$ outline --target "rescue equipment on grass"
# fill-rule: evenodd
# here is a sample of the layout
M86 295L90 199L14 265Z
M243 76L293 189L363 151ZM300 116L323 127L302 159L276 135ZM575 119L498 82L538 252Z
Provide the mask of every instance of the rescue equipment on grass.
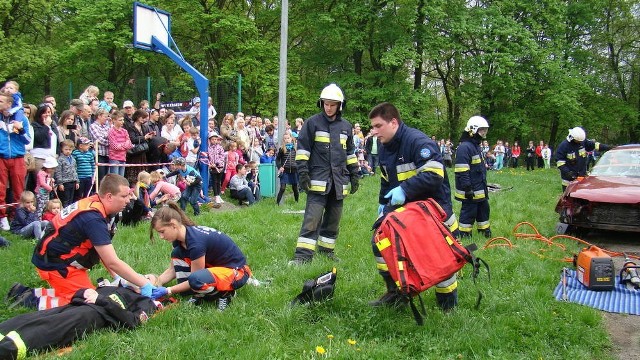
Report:
M382 220L378 221L374 241L386 263L390 274L398 287L400 293L410 299L411 307L414 317L419 325L423 324L422 316L413 302L413 297L417 296L422 292L450 277L457 272L468 262L474 267L472 272L474 281L479 271L481 262L489 270L488 265L482 260L474 256L473 251L477 249L475 243L465 247L453 236L445 224L446 213L433 198L422 201L411 202L387 214ZM476 307L479 306L482 295L479 291ZM424 305L419 297L423 314L425 312Z
M615 272L612 258L598 247L593 245L583 249L576 257L575 265L577 270L577 280L589 290L612 290L614 286Z
M313 303L323 301L332 298L334 292L336 279L337 279L337 270L334 266L332 270L313 279L306 280L303 286L302 292L294 298L290 305Z

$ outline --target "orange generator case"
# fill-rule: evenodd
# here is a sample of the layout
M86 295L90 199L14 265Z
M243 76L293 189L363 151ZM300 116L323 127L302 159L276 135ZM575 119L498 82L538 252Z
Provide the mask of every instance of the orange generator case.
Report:
M601 249L595 246L591 246L584 249L578 254L576 262L577 276L578 281L590 290L613 290L615 282L615 272L612 258Z

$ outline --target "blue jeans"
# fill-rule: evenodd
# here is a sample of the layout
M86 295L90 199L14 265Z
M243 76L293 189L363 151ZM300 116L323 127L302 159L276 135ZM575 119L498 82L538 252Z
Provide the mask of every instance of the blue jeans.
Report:
M116 174L123 176L124 176L125 172L125 167L123 166L110 166L109 169L109 173ZM111 160L110 158L109 163L112 164L125 164L125 161Z
M180 206L182 210L186 210L186 205L188 201L192 206L194 211L194 215L200 215L200 210L198 202L202 188L202 184L201 184L187 186L187 187L182 193L180 200Z
M37 221L37 220L27 225L18 231L18 234L25 238L34 238L38 240L42 237L43 230L44 230L49 222L47 221Z

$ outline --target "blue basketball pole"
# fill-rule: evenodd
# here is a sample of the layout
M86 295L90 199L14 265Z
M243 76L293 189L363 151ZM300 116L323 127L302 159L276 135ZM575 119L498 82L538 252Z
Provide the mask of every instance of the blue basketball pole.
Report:
M178 65L192 76L193 78L201 100L200 105L200 152L208 152L208 120L206 116L208 112L209 84L209 80L169 47L161 42L156 36L151 36L152 50L159 49L162 53L166 55ZM209 175L208 165L199 162L199 168L202 179L202 185L205 201L209 201L208 193ZM205 116L203 121L203 116Z

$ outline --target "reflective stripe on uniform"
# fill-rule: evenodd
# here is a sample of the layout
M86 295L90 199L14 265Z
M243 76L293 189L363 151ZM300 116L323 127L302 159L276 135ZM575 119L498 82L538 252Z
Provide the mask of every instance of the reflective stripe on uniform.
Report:
M317 142L325 143L329 143L330 141L330 134L329 132L321 131L316 131L314 140Z
M480 164L482 161L480 155L473 155L471 159L471 163L472 165L476 164Z
M36 297L40 297L47 296L54 297L56 296L55 289L41 288L35 288L34 287L33 292Z
M480 222L477 222L477 228L478 230L482 230L486 229L490 227L490 221L484 221Z
M348 136L344 134L340 134L340 144L343 145L343 148L347 148L346 147Z
M564 160L558 160L556 163L556 167L560 167L566 164L566 161Z
M455 172L457 173L460 172L470 171L470 165L468 164L455 164L454 171Z
M322 192L324 192L326 189L327 183L326 181L312 180L311 179L309 191Z
M473 224L459 223L459 230L463 232L471 232L473 227Z
M342 185L342 195L348 195L349 193L349 189L348 185L344 184L346 185Z
M379 271L388 271L388 267L383 257L375 257L376 262L376 266Z
M454 214L452 214L444 223L448 228L451 233L455 232L458 228L459 227L456 215Z
M453 277L438 284L437 284L435 289L436 293L445 293L445 294L453 292L457 287L457 283L455 275L455 273ZM453 278L453 282L448 285L443 285L447 283Z
M358 160L357 161L357 156L354 154L350 155L348 155L346 159L346 164L349 165L357 164Z
M412 177L417 174L416 168L414 163L408 163L404 164L401 164L396 166L397 178L400 182L404 181Z
M430 160L422 166L416 170L419 172L432 172L440 176L440 177L444 177L444 167L442 163L432 160Z
M11 331L5 336L8 338L12 340L15 345L17 349L16 359L20 360L21 359L25 359L27 354L27 349L25 344L20 335L15 331Z
M296 152L295 160L298 161L308 161L310 157L310 152L302 149L297 149Z
M317 242L318 246L329 249L334 249L335 247L335 243L336 239L334 239L322 236L319 236Z
M298 237L296 247L301 248L308 249L314 251L315 251L317 241L309 238L302 237Z

